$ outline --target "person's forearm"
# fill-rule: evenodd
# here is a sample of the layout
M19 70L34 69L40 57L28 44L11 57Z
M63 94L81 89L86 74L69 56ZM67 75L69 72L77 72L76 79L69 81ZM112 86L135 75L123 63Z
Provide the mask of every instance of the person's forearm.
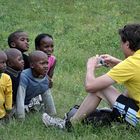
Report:
M123 60L121 60L117 58L116 59L115 63L116 61L116 65L122 61Z
M94 69L92 69L88 68L87 71L85 81L85 87L86 91L89 91L92 87L95 77L94 73Z

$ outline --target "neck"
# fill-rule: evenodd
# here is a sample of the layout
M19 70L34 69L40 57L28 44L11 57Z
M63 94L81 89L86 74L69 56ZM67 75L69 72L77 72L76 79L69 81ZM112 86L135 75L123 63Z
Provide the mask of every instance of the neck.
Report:
M33 77L38 78L44 78L44 76L40 75L38 75L33 69L32 72Z

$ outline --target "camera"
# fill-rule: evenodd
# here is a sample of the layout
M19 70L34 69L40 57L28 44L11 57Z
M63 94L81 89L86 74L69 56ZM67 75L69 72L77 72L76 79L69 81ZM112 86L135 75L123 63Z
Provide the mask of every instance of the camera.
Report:
M103 66L108 67L106 63L105 63L103 58L100 57L98 63L99 64L101 64Z

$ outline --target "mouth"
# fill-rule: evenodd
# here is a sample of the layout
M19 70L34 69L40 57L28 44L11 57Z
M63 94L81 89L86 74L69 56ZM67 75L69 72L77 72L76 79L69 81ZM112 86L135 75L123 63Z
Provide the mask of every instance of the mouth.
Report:
M28 49L29 49L29 45L24 46Z
M51 52L47 52L47 55L51 55L53 53Z

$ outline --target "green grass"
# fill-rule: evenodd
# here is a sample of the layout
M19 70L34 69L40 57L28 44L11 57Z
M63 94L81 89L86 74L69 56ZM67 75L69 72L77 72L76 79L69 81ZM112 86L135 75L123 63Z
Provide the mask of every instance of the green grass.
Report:
M30 51L34 50L34 39L36 35L43 32L48 33L53 35L55 44L55 54L57 58L57 66L55 70L54 79L53 95L56 105L58 116L63 117L63 114L69 110L74 104L80 104L86 95L84 88L84 82L87 58L96 54L108 53L117 57L124 58L119 48L120 44L118 29L129 23L140 23L140 0L58 0L0 0L0 48L4 49L8 48L7 42L7 38L10 33L18 29L22 29L29 33L30 41ZM107 127L91 128L92 127L79 126L74 132L70 133L53 128L45 128L41 121L41 114L36 113L30 115L24 123L20 123L15 120L6 126L0 126L0 140L49 140L56 139L60 140L64 139L71 140L79 140L84 139L89 140L93 139L98 140L116 140L121 139L126 140L139 139L139 129L129 128L129 129L124 125L118 125L114 124L111 128ZM97 75L107 72L107 68L102 68L97 71ZM123 88L119 87L120 91Z

